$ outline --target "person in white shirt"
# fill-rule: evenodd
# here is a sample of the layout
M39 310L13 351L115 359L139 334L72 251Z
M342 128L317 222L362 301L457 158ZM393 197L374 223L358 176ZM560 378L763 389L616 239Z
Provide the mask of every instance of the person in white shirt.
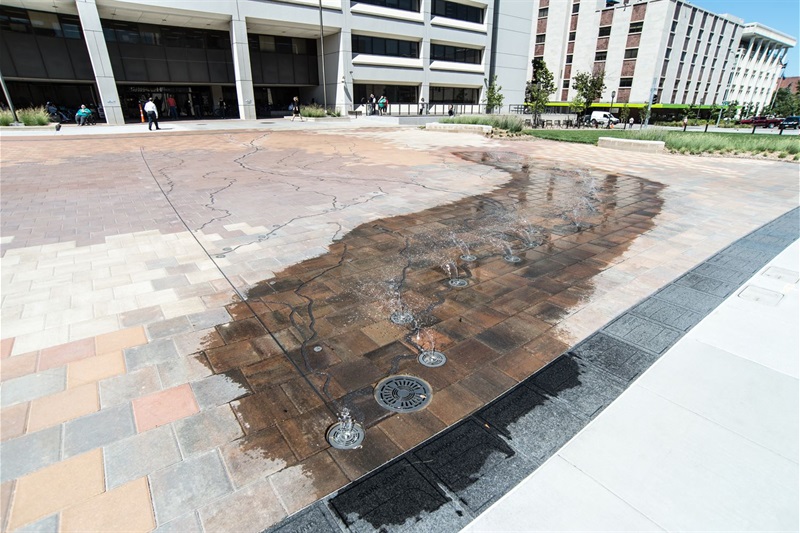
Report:
M158 111L151 96L148 101L144 106L144 110L147 115L148 121L148 128L151 132L154 123L157 130L161 129L158 124Z

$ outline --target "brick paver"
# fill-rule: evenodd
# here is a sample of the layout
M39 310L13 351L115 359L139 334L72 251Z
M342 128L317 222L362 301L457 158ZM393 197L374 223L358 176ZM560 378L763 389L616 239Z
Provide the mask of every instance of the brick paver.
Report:
M798 204L796 163L664 155L631 158L623 152L543 141L525 142L407 129L320 128L122 137L3 139L2 298L2 492L8 531L26 525L75 531L88 528L175 531L258 531L339 488L479 408L604 325L601 345L581 345L581 355L623 377L637 365L629 358L657 356L683 327L676 303L703 314L721 298L716 292L748 275L723 262L706 266L705 279L687 278L616 321L611 319L741 236ZM379 282L396 275L391 266L406 238L446 236L458 218L525 201L536 206L528 222L554 227L565 222L543 207L564 193L565 177L594 174L604 191L614 191L614 207L591 231L551 235L548 245L522 252L523 264L513 267L498 259L498 244L488 239L476 244L483 258L468 271L470 286L436 304L430 339L451 358L442 369L421 370L410 355L416 348L406 335L409 329L388 324ZM391 370L420 373L434 386L433 402L424 412L391 416L374 405L370 388ZM553 419L578 422L593 410L591 401L572 411L548 402L535 419L516 419L513 401L491 410L492 423L530 427L531 441L518 444L534 463L560 442L547 436ZM368 427L366 448L353 452L331 451L324 437L340 402L350 402ZM442 294L440 258L431 256L428 265L411 271L417 307ZM83 164L81 173L63 173L63 168L89 152L102 155L104 164ZM599 403L618 383L586 375ZM508 181L524 164L533 168L528 188L516 188ZM610 360L606 355L624 340L642 350ZM33 155L47 149L47 163Z

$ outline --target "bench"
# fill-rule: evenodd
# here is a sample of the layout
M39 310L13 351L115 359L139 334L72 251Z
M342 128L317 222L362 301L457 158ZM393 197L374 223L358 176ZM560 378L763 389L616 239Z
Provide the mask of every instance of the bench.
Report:
M609 137L599 137L597 145L599 147L646 153L657 153L664 152L666 144L662 141L652 141L624 139Z

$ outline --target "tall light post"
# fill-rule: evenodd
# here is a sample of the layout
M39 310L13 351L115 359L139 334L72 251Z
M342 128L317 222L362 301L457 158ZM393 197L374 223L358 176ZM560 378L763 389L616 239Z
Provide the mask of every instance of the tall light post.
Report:
M609 109L609 113L611 116L613 107L614 99L616 95L616 91L612 91L611 94L611 103ZM611 117L609 117L607 127L607 128L611 129L612 123Z
M326 83L325 64L324 41L323 10L322 12L322 0L319 0L319 16L320 38L321 64L322 62L322 77L323 97L324 107L327 112L327 90Z

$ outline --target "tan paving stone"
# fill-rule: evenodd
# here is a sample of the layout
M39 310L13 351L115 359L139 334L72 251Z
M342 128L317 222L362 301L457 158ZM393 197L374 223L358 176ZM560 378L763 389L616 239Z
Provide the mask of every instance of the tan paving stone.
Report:
M4 381L36 372L39 354L38 352L31 352L31 353L0 359L0 381Z
M4 408L0 412L0 441L4 441L19 437L23 435L25 431L30 403L26 402Z
M38 371L41 371L65 365L69 363L90 357L95 356L94 341L92 338L88 338L43 349L40 354Z
M52 465L18 479L9 522L9 529L15 529L66 508L83 502L94 496L101 494L104 490L104 475L101 449L97 449Z
M39 430L77 418L81 416L95 412L99 409L99 397L96 383L89 383L55 394L35 399L31 403L27 433L32 433Z
M147 479L143 477L104 493L95 496L79 504L63 510L61 514L60 531L64 533L71 532L75 533L92 531L103 532L145 532L150 531L155 527L155 523Z
M98 381L125 373L125 364L122 350L94 356L70 363L67 368L67 387L71 388Z
M138 398L133 400L133 409L137 430L140 434L154 428L194 414L200 411L190 384L186 384Z
M268 479L262 479L243 488L215 502L200 509L199 513L205 531L211 532L234 531L238 533L258 533L278 522L286 516L286 512L281 504Z
M296 465L280 471L270 476L269 480L287 512L291 514L338 489L347 483L348 479L326 451L322 451L308 458Z
M96 353L101 354L123 350L130 347L137 346L147 343L147 338L143 326L137 326L100 335L95 338L96 346Z

